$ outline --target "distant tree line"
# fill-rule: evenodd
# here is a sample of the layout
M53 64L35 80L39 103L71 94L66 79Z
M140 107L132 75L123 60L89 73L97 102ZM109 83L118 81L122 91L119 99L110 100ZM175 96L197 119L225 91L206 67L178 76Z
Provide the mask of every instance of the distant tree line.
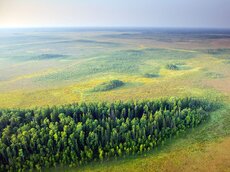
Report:
M35 169L40 170L45 167L54 167L60 165L77 166L93 160L106 160L110 158L139 153L155 148L158 144L164 144L165 140L189 128L195 127L208 118L209 112L214 109L211 103L205 100L189 98L178 99L170 98L170 99L135 101L108 103L104 102L96 103L88 103L72 104L60 106L45 107L30 109L4 109L0 110L0 171L23 171L29 169Z

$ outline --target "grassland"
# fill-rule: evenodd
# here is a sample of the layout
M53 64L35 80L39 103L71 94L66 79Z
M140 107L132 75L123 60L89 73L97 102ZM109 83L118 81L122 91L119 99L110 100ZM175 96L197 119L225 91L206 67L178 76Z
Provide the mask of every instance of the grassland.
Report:
M196 130L192 130L169 142L158 150L154 150L141 156L133 156L102 163L96 162L78 169L80 171L195 171L230 171L230 165L230 127L230 53L230 45L229 32L207 31L192 32L188 33L181 31L161 32L137 30L122 30L118 31L102 31L96 32L92 31L84 32L77 31L67 32L19 32L13 31L5 33L0 32L0 108L6 108L15 107L26 108L38 106L57 105L83 101L108 101L138 99L150 99L169 96L180 97L190 96L195 97L204 97L223 104L221 109L213 113L209 121ZM105 91L91 91L96 87L112 80L119 80L125 83L122 87ZM165 67L171 63L179 69L175 70ZM68 171L76 171L76 169L64 168Z

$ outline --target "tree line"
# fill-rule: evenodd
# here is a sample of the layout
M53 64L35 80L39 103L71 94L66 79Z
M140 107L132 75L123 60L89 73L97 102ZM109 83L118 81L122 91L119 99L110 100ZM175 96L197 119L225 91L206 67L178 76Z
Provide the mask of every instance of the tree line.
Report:
M123 102L119 101L112 103L101 102L95 103L78 103L59 106L47 107L39 107L32 109L4 109L0 110L0 171L22 171L30 169L35 169L40 170L43 168L55 167L60 165L77 166L95 160L106 160L110 158L139 153L155 148L158 144L164 144L165 140L189 128L195 127L208 118L210 112L214 109L212 104L205 100L190 98L168 98L170 99L151 100L133 101Z

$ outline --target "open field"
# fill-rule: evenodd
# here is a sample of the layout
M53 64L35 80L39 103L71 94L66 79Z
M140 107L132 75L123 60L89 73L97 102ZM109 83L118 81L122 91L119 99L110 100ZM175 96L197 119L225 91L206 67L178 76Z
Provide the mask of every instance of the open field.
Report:
M95 162L77 169L63 168L68 171L178 171L230 171L230 96L230 30L181 30L127 29L103 29L82 31L76 29L42 30L0 30L0 108L29 108L37 106L58 105L79 102L109 101L139 99L153 99L161 97L197 97L206 98L212 101L217 101L223 105L219 110L212 113L209 121L195 129L187 132L168 142L157 150L150 151L143 155L127 157L106 162ZM91 91L114 80L119 80L124 84L107 90Z

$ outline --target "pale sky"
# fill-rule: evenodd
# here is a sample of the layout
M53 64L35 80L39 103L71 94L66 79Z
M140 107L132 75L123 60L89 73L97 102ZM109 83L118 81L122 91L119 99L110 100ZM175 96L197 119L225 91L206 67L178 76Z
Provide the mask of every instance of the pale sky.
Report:
M77 26L85 27L89 26L100 27L111 27L116 26L133 27L197 27L206 28L210 27L215 28L230 28L230 0L0 0L0 27L66 27Z

